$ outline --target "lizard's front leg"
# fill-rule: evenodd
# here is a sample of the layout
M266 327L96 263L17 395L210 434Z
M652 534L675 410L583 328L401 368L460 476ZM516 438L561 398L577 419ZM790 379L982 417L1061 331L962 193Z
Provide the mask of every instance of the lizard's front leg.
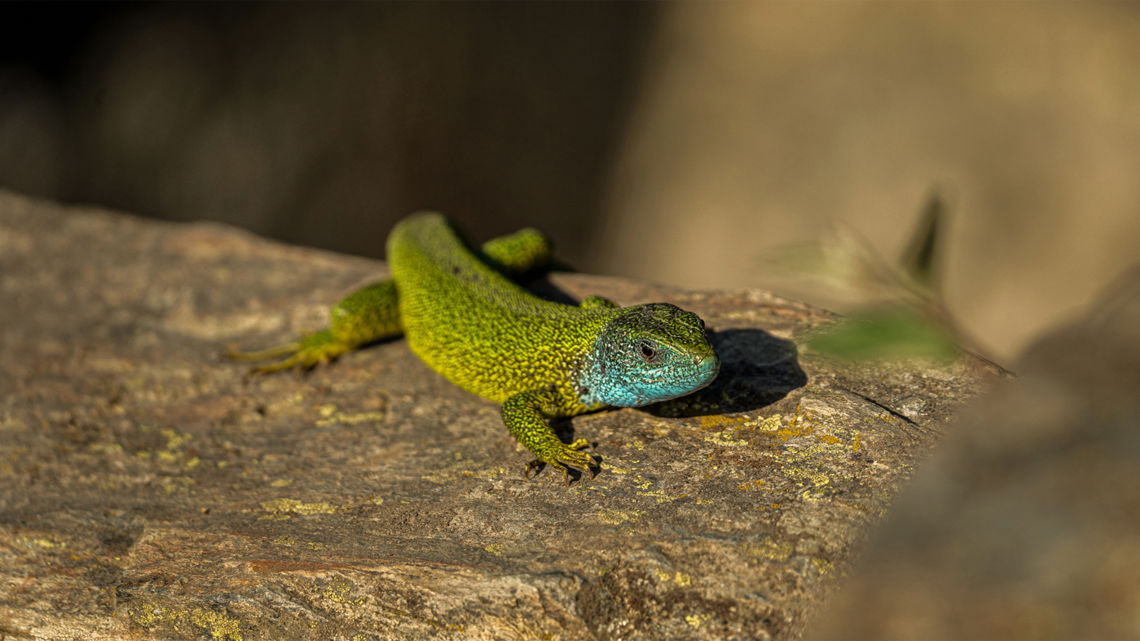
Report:
M547 463L563 470L564 477L569 484L569 468L594 473L590 465L594 462L590 455L580 450L590 445L586 439L580 438L569 444L563 443L549 426L547 418L558 415L558 398L556 392L548 389L542 389L520 393L508 398L501 410L503 422L514 437L538 458L527 465L526 473L529 478L532 471L543 463Z

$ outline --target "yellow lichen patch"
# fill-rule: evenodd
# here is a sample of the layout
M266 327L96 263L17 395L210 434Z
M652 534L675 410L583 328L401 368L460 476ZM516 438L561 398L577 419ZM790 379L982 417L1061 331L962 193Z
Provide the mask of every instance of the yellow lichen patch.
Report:
M733 416L723 415L717 415L701 416L700 421L700 428L705 431L722 431L728 429L773 431L782 423L782 417L778 414L767 418L758 416L742 415Z
M759 432L774 433L779 432L782 422L782 417L778 415L766 417L742 415L738 416L713 415L701 417L701 430L716 432L703 438L704 440L721 446L730 446L737 447L750 445L749 441L744 438L748 433Z
M195 608L189 611L150 603L142 603L128 611L128 616L133 623L149 630L162 626L168 626L177 631L185 633L188 626L196 628L213 640L222 641L242 641L241 627L239 621L224 614L201 608Z
M771 451L770 456L776 464L775 469L795 483L794 494L804 500L815 501L822 500L835 493L835 487L851 451L859 449L859 433L841 424L825 424L819 414L799 406L789 422L774 433L775 438L787 445ZM750 489L743 484L740 489ZM788 442L796 438L794 443Z
M775 432L782 426L782 416L777 414L770 417L759 420L757 426L760 431L769 432Z
M49 538L43 537L22 537L18 540L24 545L28 547L46 549L50 549L58 547L66 547L65 543L58 543Z
M833 562L817 557L812 557L811 560L817 571L821 577L830 576L834 571L835 567Z
M132 609L128 610L128 615L131 621L140 626L149 629L160 625L163 621L164 610L160 607L151 607L145 606L139 609Z
M455 480L453 471L449 470L440 470L425 474L420 475L419 479L441 485L449 484Z
M355 605L361 605L367 600L363 595L354 599L348 598L352 591L356 586L346 578L339 576L334 576L325 587L323 591L323 595L330 600L339 603Z
M498 543L492 543L485 546L484 549L486 551L497 556L502 554L502 545Z
M749 421L748 416L731 416L716 414L700 417L700 428L705 431L722 430L726 428L736 428L745 426Z
M761 479L752 479L754 480L742 482L738 486L738 490L749 491L754 491L762 489L766 485L766 481Z
M776 437L782 442L786 443L791 439L797 437L810 435L814 433L816 427L821 422L813 414L797 406L795 413L787 425L775 430Z
M799 448L785 456L777 458L781 464L778 469L787 478L795 482L796 491L802 499L812 501L820 500L834 493L832 488L835 480L831 475L833 473L828 466L829 461L835 458L836 447L821 443Z
M704 437L704 440L722 446L732 446L736 447L749 445L747 440L737 439L731 437L734 430L725 430Z
M598 519L603 523L611 525L620 525L627 522L636 522L644 513L644 511L638 510L620 510L604 508L598 512Z
M212 611L200 609L195 609L191 612L190 619L193 624L207 632L211 639L223 641L242 641L240 626L237 620Z
M274 545L293 546L296 542L294 537L287 535L281 535L270 540Z
M308 542L304 544L306 548L311 550L318 551L322 550L326 547L323 544L315 542Z
M165 444L160 448L152 450L142 450L134 452L134 456L142 461L154 460L173 465L181 465L187 470L194 469L200 462L197 457L188 456L184 450L187 443L193 439L193 434L180 432L170 428L162 428L157 430L153 427L148 425L140 425L139 430L145 433L153 433L157 431L165 440ZM122 451L122 446L118 444L107 444L102 447L105 452Z
M173 429L169 428L163 428L159 432L167 439L166 450L172 452L179 449L185 445L188 441L192 439L192 435L187 433L180 433Z
M293 483L292 479L283 478L279 479L274 479L269 485L276 488L289 486Z
M260 504L263 510L275 515L289 513L303 515L326 514L331 514L335 512L337 508L328 502L323 502L305 503L297 499L285 498L281 498L262 502Z
M794 548L791 543L774 541L770 538L766 538L761 543L753 543L751 542L742 544L742 552L748 556L759 559L781 563L786 562L792 555Z
M674 495L668 494L662 490L658 489L642 491L637 492L638 496L655 499L659 503L671 502L686 497L687 493L682 493Z
M831 479L826 472L821 471L817 469L810 469L803 467L791 465L782 467L781 472L787 477L803 484L809 484L813 487L821 487L831 483Z
M118 443L99 442L91 445L90 450L94 453L99 453L107 455L115 455L122 454L124 450L123 446Z
M362 423L378 423L382 421L386 414L382 411L368 411L349 414L349 413L338 414L327 421L350 425ZM317 424L321 425L323 421L318 421Z
M386 414L384 410L379 410L351 413L342 412L333 404L324 404L316 408L318 414L321 418L316 421L316 425L321 427L336 424L352 425L362 423L378 423L382 421Z
M173 494L177 492L183 492L188 491L189 487L195 483L192 478L183 476L165 478L162 481L162 489L165 494Z
M699 627L710 619L711 615L704 613L699 613L685 616L686 623L695 628Z
M653 570L654 574L658 580L664 583L672 582L683 587L687 587L691 585L692 581L691 576L686 573L679 571L670 572L666 569L654 567Z
M630 470L627 468L619 467L612 464L603 461L600 465L600 469L612 473L612 474L625 475L630 473Z

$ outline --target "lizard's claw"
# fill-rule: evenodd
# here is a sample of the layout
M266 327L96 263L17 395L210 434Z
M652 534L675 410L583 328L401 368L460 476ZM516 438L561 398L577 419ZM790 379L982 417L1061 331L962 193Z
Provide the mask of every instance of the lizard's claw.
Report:
M543 452L544 456L536 459L527 464L525 471L526 478L531 478L533 472L542 468L545 464L549 464L562 470L567 486L570 482L570 469L590 474L591 479L595 477L593 466L595 462L590 454L581 450L589 446L589 442L585 439L578 439L569 444L559 443L560 447L552 452Z
M545 464L544 462L539 459L534 459L527 464L524 471L525 478L529 480L532 476L537 474Z

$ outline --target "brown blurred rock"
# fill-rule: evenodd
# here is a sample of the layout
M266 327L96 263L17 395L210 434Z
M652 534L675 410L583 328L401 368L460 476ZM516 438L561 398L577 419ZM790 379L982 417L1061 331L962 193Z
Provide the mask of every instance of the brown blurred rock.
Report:
M220 225L155 223L107 212L61 208L0 192L0 637L59 639L785 639L798 637L804 619L932 443L955 407L978 390L986 375L971 358L943 368L898 364L869 367L837 366L797 352L795 342L833 316L759 291L686 292L584 275L555 275L553 283L575 297L597 292L626 304L657 298L696 310L715 331L724 366L719 381L700 395L663 408L601 412L567 421L566 430L593 440L605 464L597 478L566 486L549 470L528 482L520 473L527 458L502 427L496 406L461 391L423 366L399 340L364 350L310 374L246 378L244 368L219 358L227 343L259 346L323 324L326 307L347 290L385 271L376 262L272 243Z
M836 604L814 631L813 638L876 639L1140 639L1140 270L1134 270L1080 323L1046 337L1027 353L1019 368L1021 379L975 406L900 500Z

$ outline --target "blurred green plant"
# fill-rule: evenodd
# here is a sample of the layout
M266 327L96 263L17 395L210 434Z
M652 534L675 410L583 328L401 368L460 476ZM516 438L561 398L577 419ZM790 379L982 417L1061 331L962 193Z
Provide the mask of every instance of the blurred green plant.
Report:
M823 330L808 340L807 348L827 355L861 361L894 358L922 358L945 362L953 358L963 346L976 354L977 350L954 321L941 296L941 247L947 214L945 200L937 191L932 191L925 204L917 225L900 259L894 264L884 259L852 230L840 229L831 239L812 246L784 250L773 260L776 266L794 277L810 279L832 289L865 302L838 323ZM995 367L1002 369L985 357L979 356Z
M924 358L942 362L950 361L958 351L952 336L913 309L897 306L893 307L870 308L858 311L816 335L808 341L808 347L814 351L833 356L857 360L869 360L893 358Z

